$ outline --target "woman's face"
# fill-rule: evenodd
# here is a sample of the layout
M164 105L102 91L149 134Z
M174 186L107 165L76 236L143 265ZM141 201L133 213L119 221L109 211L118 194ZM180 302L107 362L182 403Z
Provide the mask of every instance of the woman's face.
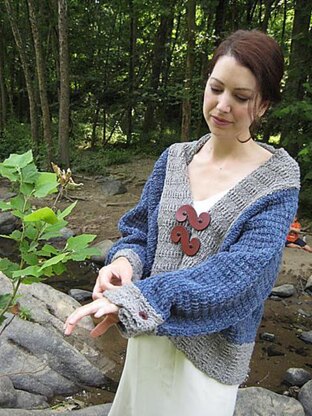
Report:
M256 113L260 118L265 111L266 107L260 107L261 98L258 89L256 78L249 69L239 64L235 58L230 56L222 56L218 60L207 82L205 90L203 108L203 114L212 134L216 136L233 138L242 140L250 138L250 132L249 128L254 120Z

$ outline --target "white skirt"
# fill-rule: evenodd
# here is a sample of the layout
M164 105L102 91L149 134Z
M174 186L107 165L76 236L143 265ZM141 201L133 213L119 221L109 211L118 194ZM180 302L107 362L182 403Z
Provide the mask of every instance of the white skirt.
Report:
M177 350L173 343L166 337L149 336L143 335L129 340L124 368L120 382L109 416L188 416L192 415L201 416L232 416L234 412L238 385L225 385L209 377L194 366L181 351Z

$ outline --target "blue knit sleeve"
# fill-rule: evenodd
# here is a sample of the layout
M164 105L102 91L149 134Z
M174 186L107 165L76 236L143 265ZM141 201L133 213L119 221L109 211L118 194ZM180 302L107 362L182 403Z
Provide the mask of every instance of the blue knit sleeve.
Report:
M141 279L146 262L149 228L151 223L155 225L158 221L154 217L159 204L165 178L168 148L160 157L155 164L154 168L146 183L142 192L140 200L136 206L122 217L119 222L118 227L123 237L115 243L109 252L106 260L106 264L110 263L118 257L126 257L131 264L134 272L133 277L133 281ZM154 245L156 248L156 240ZM157 240L157 235L154 236Z
M191 336L218 332L238 323L263 303L270 293L278 273L279 266L284 247L287 232L297 210L298 190L290 189L276 192L261 199L246 209L232 226L219 252L200 264L190 268L157 275L135 283L135 291L141 292L140 306L128 308L125 303L131 304L131 287L118 288L112 296L107 290L109 299L121 306L121 322L132 336L144 332L155 332L160 335ZM131 323L122 320L123 304L128 311L132 308ZM140 316L140 309L144 307L154 312L149 319L150 313ZM126 303L117 300L127 298ZM142 327L142 319L146 319ZM125 297L122 292L128 292Z

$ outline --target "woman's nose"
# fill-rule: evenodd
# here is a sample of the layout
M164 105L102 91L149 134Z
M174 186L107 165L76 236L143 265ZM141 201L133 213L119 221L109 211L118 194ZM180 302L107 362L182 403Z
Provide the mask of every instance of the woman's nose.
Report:
M222 94L218 96L218 101L217 106L216 106L219 111L225 113L229 113L231 110L230 102L229 98L226 94Z

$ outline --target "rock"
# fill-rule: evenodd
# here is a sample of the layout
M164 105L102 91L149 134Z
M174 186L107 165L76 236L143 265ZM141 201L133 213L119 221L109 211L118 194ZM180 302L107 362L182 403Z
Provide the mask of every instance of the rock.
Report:
M0 376L8 374L16 393L16 406L23 402L31 403L29 407L45 406L46 398L51 398L56 395L70 395L80 390L85 386L107 386L114 391L116 384L106 377L105 373L113 368L114 364L101 352L100 341L91 338L88 333L94 326L91 317L84 318L72 337L64 337L63 332L64 321L71 312L81 305L69 296L41 283L37 283L27 286L21 285L19 302L21 306L31 311L31 321L25 321L16 316L0 335ZM10 292L11 286L8 279L0 272L0 294ZM21 395L18 390L22 390L28 394ZM8 319L12 319L13 315L7 314ZM7 321L0 327L1 331Z
M275 338L275 335L271 333L270 333L265 332L260 334L260 339L263 340L271 342L274 342Z
M95 255L90 258L91 260L92 261L102 266L104 265L104 262L108 253L108 252L114 243L110 240L104 240L93 245L92 247L97 248L100 252L100 254L99 255Z
M306 331L301 333L299 336L300 339L307 343L312 344L312 330L310 331Z
M278 416L305 416L304 410L301 404L296 400L292 398L281 395L259 387L252 387L246 388L239 389L234 416L249 416L256 415L267 416L271 415Z
M39 395L30 393L26 391L20 390L16 390L17 394L17 401L15 407L14 405L15 408L26 409L30 409L37 408L35 409L44 408L48 408L49 406L48 402L46 397Z
M104 177L101 181L102 185L102 189L105 194L112 196L114 195L123 194L127 192L127 188L125 186L121 181L114 179L110 177Z
M302 309L298 309L298 314L299 314L304 317L307 317L308 318L312 316L312 314Z
M272 290L271 295L280 297L285 298L285 297L289 297L295 294L295 289L294 285L290 284L282 284L284 285L274 287Z
M15 407L15 405L17 401L17 394L15 390L12 382L10 378L6 376L2 376L1 378L0 376L0 408L7 407L12 408L10 407Z
M92 297L92 292L90 291L79 289L70 289L68 293L69 295L79 302L84 302L82 301L90 300Z
M13 215L9 212L0 212L0 234L4 234L7 235L11 233L17 228L19 224L19 220Z
M310 294L312 295L312 274L308 279L307 284L306 282L305 288L304 290Z
M46 397L40 395L34 394L29 393L25 391L15 389L13 384L11 380L8 376L2 376L0 379L0 408L20 408L24 409L39 408L45 408L49 407Z
M283 381L287 384L291 386L297 386L301 387L302 386L312 378L311 374L307 371L305 369L299 368L289 368L286 372L285 376Z
M5 201L7 201L7 200L12 198L16 196L17 194L13 192L6 192L1 196L0 200L1 199Z
M312 380L306 383L300 390L298 397L298 399L303 406L304 410L305 410L306 416L312 416Z
M280 350L274 345L269 345L267 348L267 352L268 356L284 356L285 354L284 352Z
M59 416L60 414L63 416L72 416L73 414L76 416L108 416L109 411L111 407L111 402L106 404L98 405L89 407L79 410L72 412L64 412L60 413L59 411L47 410L29 410L7 409L9 408L1 409L0 407L0 416Z

